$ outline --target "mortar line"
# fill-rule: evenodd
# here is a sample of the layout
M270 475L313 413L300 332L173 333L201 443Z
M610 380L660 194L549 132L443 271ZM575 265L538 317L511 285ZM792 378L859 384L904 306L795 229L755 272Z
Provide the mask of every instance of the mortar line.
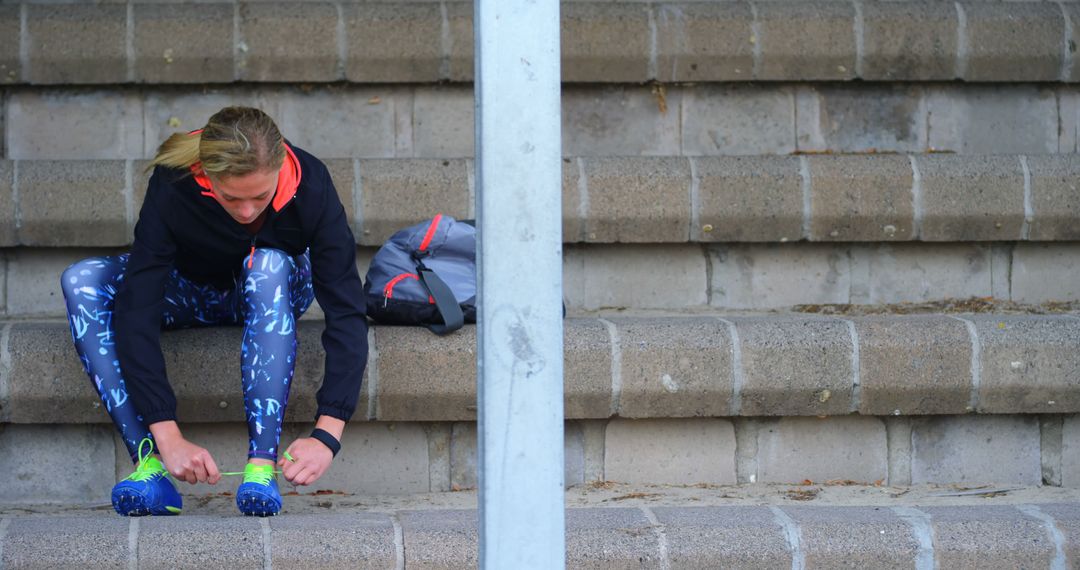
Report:
M933 529L929 515L915 508L898 506L890 508L897 516L911 527L914 538L918 541L919 547L915 561L917 570L935 570L934 541Z
M954 73L956 79L964 79L967 72L968 62L968 54L969 48L967 34L967 22L966 13L960 2L955 2L954 5L956 9L958 19L957 34L957 50L956 65Z
M336 39L337 55L336 69L338 80L344 80L346 79L347 42L345 18L343 7L340 2L334 2L333 6L335 7L337 18L335 38Z
M700 180L697 169L695 157L691 156L687 158L690 167L691 181L689 190L690 200L690 225L688 229L688 241L700 241L702 233L699 216L700 204Z
M475 220L476 216L475 214L476 206L475 201L476 197L475 188L475 160L471 158L465 158L468 189L468 203L466 208L469 218Z
M128 232L133 232L135 219L134 206L134 189L133 185L134 167L134 159L127 159L125 162L125 180L124 197L126 224Z
M445 1L440 1L439 4L441 19L441 51L439 69L439 76L440 80L445 80L449 79L450 73L450 53L452 49L452 43L451 32L448 17L448 11Z
M0 403L7 401L9 394L8 377L12 368L10 348L10 337L14 322L8 322L0 333Z
M1060 0L1057 3L1062 13L1064 23L1063 44L1063 52L1062 65L1060 75L1060 82L1069 82L1071 79L1071 70L1073 63L1073 56L1070 48L1070 44L1073 40L1074 31L1072 25L1071 19L1063 2Z
M853 0L853 4L855 11L854 28L856 52L855 69L855 76L860 78L863 76L864 58L864 28L865 24L862 3L858 0Z
M377 341L374 327L369 326L367 335L369 351L368 366L368 398L369 396L367 415L367 420L375 420L378 416L378 379L379 375L378 364L378 356Z
M974 323L961 317L953 315L948 315L952 318L964 323L968 331L972 348L972 353L970 367L972 379L972 385L970 398L968 407L970 412L978 412L980 401L981 373L981 349L976 328Z
M858 333L854 321L846 319L839 319L846 323L852 343L852 361L853 379L851 403L849 410L850 413L857 413L861 405L861 380L860 363L861 359Z
M807 155L800 155L800 172L803 202L802 238L809 241L811 237L810 232L811 225L812 199L812 183Z
M612 370L612 388L610 410L609 417L613 417L618 415L621 402L621 390L622 386L621 369L622 357L621 353L620 338L616 325L612 322L602 318L597 319L607 327L611 344Z
M20 67L21 65L20 76L22 82L27 83L29 82L30 67L29 63L29 46L30 42L28 26L28 4L24 2L20 4L20 30L19 53Z
M1034 220L1034 215L1032 201L1032 195L1031 172L1025 155L1020 155L1020 161L1023 173L1024 185L1024 218L1022 222L1020 240L1030 240L1030 225Z
M645 516L652 527L653 532L658 541L658 549L661 570L670 570L671 565L668 550L668 542L664 525L661 524L651 509L645 505L640 505L639 509Z
M752 14L751 35L753 42L752 69L751 76L752 80L757 80L760 74L762 65L762 42L761 25L757 8L756 3L750 1L750 6Z
M138 570L138 543L140 528L140 517L132 517L129 524L128 543L128 570Z
M798 524L785 512L780 507L770 504L769 509L773 513L775 521L781 526L785 533L789 547L792 554L792 570L805 570L805 555L801 543L801 534Z
M262 539L263 553L263 570L272 570L272 540L271 529L268 517L261 517L260 522Z
M135 61L136 57L134 43L134 4L129 1L126 5L125 51L126 65L126 77L128 82L135 82Z
M1051 516L1041 510L1037 505L1031 504L1021 504L1014 507L1024 514L1041 521L1054 544L1056 549L1055 556L1050 565L1050 570L1066 570L1065 539L1056 522Z
M406 563L405 560L405 549L403 533L403 529L397 511L394 511L389 514L394 530L394 542L396 559L395 566L395 570L405 570Z
M651 3L646 5L646 9L648 16L650 51L646 74L646 80L653 80L660 81L657 71L658 33L655 12Z
M243 55L244 50L240 48L243 41L240 22L241 18L239 1L234 0L233 7L233 63L234 81L239 81L241 78L241 72L243 67L246 63L246 59Z
M588 186L588 182L585 165L583 156L576 159L578 170L578 180L577 185L579 197L578 213L579 219L579 238L584 241L588 241L588 213L590 208Z
M741 391L744 383L741 347L736 325L731 321L720 317L716 317L718 320L727 325L732 344L732 394L729 415L733 417L737 417L741 410Z
M4 566L3 559L3 547L6 540L7 531L10 521L10 517L0 518L0 570L3 570Z
M913 224L912 232L914 240L921 240L921 236L923 217L922 180L920 172L915 155L908 155L909 160L912 170L913 181L912 186Z
M354 225L356 229L357 236L361 241L365 241L363 237L364 227L363 194L362 172L359 158L352 158L353 176L353 188L352 201Z

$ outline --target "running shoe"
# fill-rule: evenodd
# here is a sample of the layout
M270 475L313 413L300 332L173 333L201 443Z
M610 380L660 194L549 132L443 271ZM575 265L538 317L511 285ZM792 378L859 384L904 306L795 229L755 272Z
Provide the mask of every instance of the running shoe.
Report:
M151 456L141 458L135 472L114 486L111 495L112 504L116 512L123 516L138 516L157 515L168 516L180 514L182 507L182 498L170 479L162 463L156 457Z
M240 512L247 516L257 516L264 517L277 515L282 505L281 497L275 477L273 465L256 465L248 463L245 467L243 481L237 490L236 503Z

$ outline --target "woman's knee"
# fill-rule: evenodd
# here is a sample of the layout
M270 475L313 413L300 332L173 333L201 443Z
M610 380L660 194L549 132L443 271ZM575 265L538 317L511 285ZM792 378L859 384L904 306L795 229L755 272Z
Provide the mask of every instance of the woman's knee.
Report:
M243 268L249 272L258 272L272 278L279 277L287 279L295 268L295 262L289 254L279 249L273 248L256 248L244 261Z
M103 287L116 281L117 277L123 272L123 261L121 257L94 257L84 259L74 263L66 268L61 275L61 288L65 299L71 299L77 296L85 296L100 297Z

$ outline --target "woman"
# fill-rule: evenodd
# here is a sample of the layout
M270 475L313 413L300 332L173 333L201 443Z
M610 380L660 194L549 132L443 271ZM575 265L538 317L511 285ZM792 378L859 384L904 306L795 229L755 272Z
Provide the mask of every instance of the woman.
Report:
M127 516L179 514L183 501L166 474L191 483L217 483L222 475L207 450L185 439L176 422L176 400L168 382L159 340L161 328L244 324L241 352L242 383L250 440L245 476L236 496L238 509L246 515L273 516L282 508L274 472L275 461L292 484L309 485L325 472L338 450L343 429L355 408L367 355L365 312L361 282L355 264L355 242L327 169L318 159L286 142L271 118L257 108L229 107L215 113L201 131L173 135L159 147L130 254L81 260L64 271L62 285L76 350L138 468L113 488L112 501L117 513ZM294 367L296 346L295 322L315 296L325 312L326 375L317 396L316 428L311 437L294 441L279 459L279 439Z

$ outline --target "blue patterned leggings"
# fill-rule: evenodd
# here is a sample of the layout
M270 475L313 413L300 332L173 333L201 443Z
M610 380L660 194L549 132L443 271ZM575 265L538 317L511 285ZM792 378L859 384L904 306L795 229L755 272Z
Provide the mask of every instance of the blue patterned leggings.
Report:
M241 351L242 384L250 440L248 457L276 460L282 425L295 363L296 345L295 322L314 301L308 253L293 257L277 249L260 248L243 261L240 284L234 289L222 290L188 281L175 268L166 282L162 325L165 330L203 326L244 324ZM128 397L116 352L112 313L116 293L124 278L128 254L118 256L88 258L72 265L63 272L62 285L75 347L84 367L134 460L141 439L152 436Z

